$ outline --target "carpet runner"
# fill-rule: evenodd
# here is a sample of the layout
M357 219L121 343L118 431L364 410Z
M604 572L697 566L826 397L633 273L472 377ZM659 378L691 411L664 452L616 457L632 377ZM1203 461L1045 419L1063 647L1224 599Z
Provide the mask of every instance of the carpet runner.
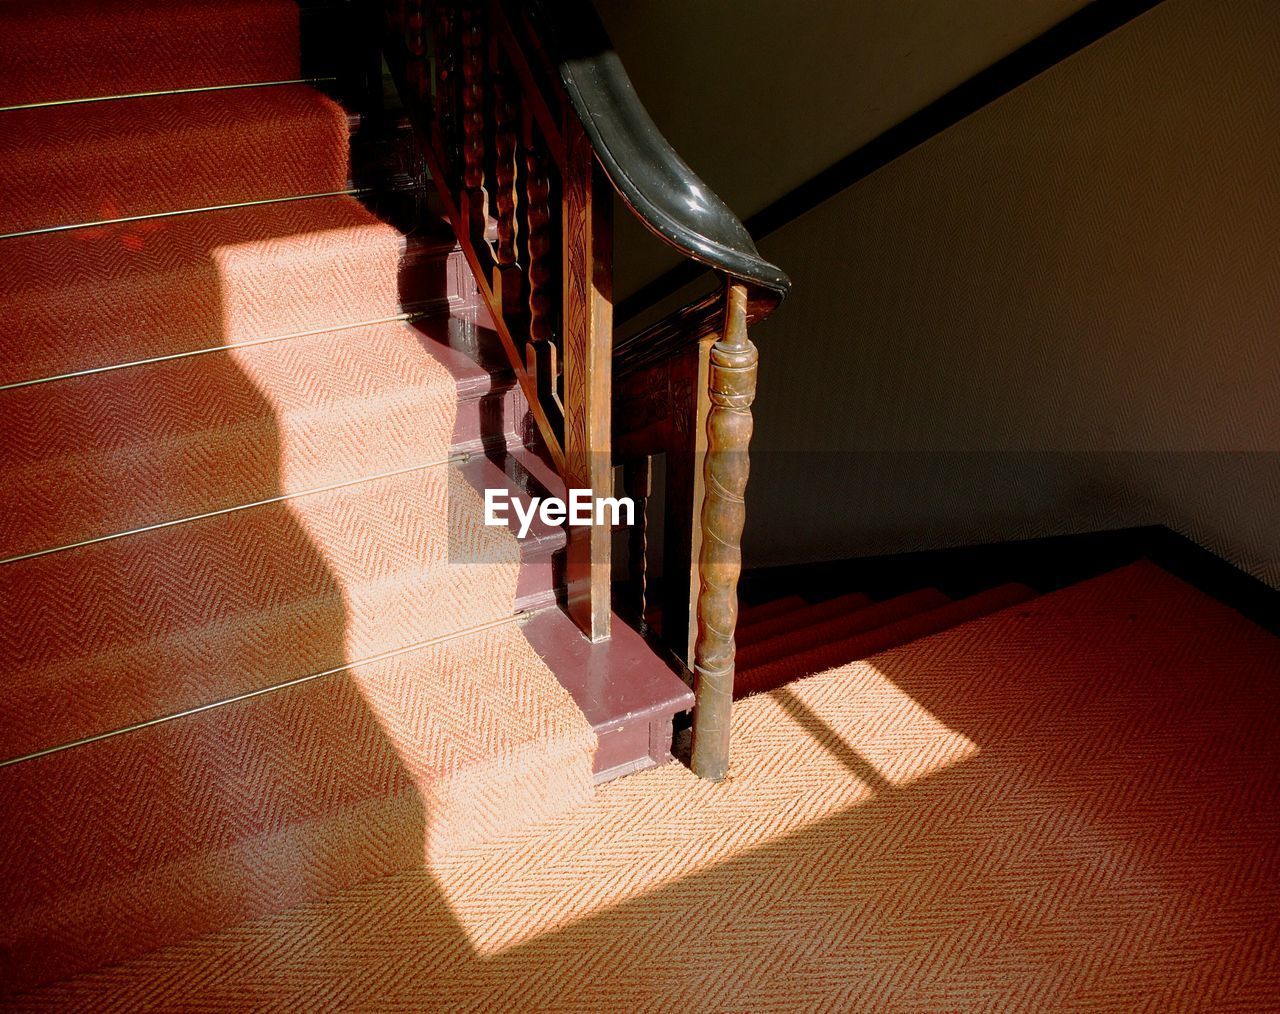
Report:
M481 497L464 476L457 447L516 431L480 432L474 398L504 387L439 340L442 321L409 319L408 308L445 308L458 255L451 237L430 230L409 239L350 195L308 196L350 189L350 121L339 105L302 83L0 109L0 258L0 427L0 645L8 678L0 703L0 908L0 994L114 961L404 871L589 801L595 738L590 725L517 626L523 550L506 530L484 527ZM299 7L283 2L18 3L0 4L0 106L298 78ZM463 307L458 324L472 330L484 320Z
M590 804L415 872L398 874L270 919L258 920L22 997L29 1009L157 1006L554 1010L995 1010L1272 1009L1280 988L1280 786L1275 678L1280 674L1280 640L1154 566L1144 563L1005 609L915 642L739 702L734 719L735 754L728 782L713 787L674 764L603 786Z

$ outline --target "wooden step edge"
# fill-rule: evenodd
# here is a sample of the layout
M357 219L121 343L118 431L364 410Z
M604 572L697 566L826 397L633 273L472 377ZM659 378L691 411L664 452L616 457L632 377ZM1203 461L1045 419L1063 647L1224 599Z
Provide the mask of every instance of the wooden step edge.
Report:
M667 763L672 759L673 718L693 707L693 693L642 636L614 613L610 640L590 643L560 609L548 609L533 616L521 626L527 639L575 701L596 732L598 743L594 759L594 778L598 784Z
M563 584L563 550L568 538L563 528L535 522L527 538L520 540L521 564L516 607L534 614L522 625L525 635L592 724L598 743L594 761L594 776L597 784L667 763L672 759L673 719L693 706L693 692L643 637L614 613L610 640L590 643L562 610L556 607ZM461 468L470 485L482 495L486 488L503 487L514 496L565 496L565 484L551 465L532 448L509 446L472 460Z
M563 584L563 552L568 537L563 527L545 525L536 517L526 537L518 538L519 524L512 511L508 511L507 527L518 540L521 567L518 579L515 606L517 610L532 611L556 604L558 590ZM458 467L458 474L483 498L486 489L503 489L510 498L527 502L530 496L563 495L544 485L544 480L550 481L541 468L536 455L527 449L502 443L502 438L496 438L493 445Z

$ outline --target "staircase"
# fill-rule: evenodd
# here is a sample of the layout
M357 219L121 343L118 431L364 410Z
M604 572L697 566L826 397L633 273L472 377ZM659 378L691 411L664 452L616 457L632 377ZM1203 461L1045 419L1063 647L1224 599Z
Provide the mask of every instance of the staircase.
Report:
M853 593L810 605L800 595L783 598L745 610L740 618L735 693L737 697L773 690L797 679L885 651L1031 599L1036 593L1024 584L1009 583L955 601L936 589L926 588L874 602L863 593Z
M934 587L734 606L756 352L745 330L775 307L789 284L668 148L640 152L671 172L632 173L608 131L634 128L657 148L640 115L594 116L604 100L631 102L606 65L560 71L564 95L510 89L556 71L539 45L523 63L502 5L429 5L439 30L428 62L422 3L388 4L388 57L408 110L378 110L351 67L326 62L356 6L261 0L10 1L0 6L0 264L0 644L8 675L0 699L0 1000L31 1008L218 1006L689 1007L893 1006L917 990L923 1006L1043 1006L1070 988L1083 1000L1187 999L1187 982L1219 984L1218 998L1256 1009L1275 994L1277 819L1272 692L1280 641L1151 563L1138 563L1044 596L1017 582L953 597ZM483 491L562 496L569 476L600 492L621 464L628 487L647 498L651 457L668 454L663 600L647 601L644 522L632 533L631 581L613 586L609 540L539 523L526 538L483 522ZM723 289L611 347L607 303L605 183L665 224L665 241L722 271ZM693 706L697 691L689 768L670 761L674 722ZM701 238L676 216L681 186L697 194ZM656 617L644 637L610 610L615 590L631 615ZM494 116L457 122L489 95ZM487 40L481 9L502 28Z
M6 991L305 902L395 871L412 868L588 801L596 782L667 760L672 715L689 707L690 693L634 633L580 648L574 627L555 607L566 532L541 525L525 540L483 524L482 490L498 487L520 498L564 487L527 439L527 410L449 227L418 215L411 235L394 225L403 202L378 178L353 178L364 121L302 78L299 8L290 0L209 3L6 3L0 15L8 55L0 74L0 160L7 184L0 202L0 319L0 425L7 436L0 466L0 647L9 677L0 707L0 807L4 814L0 980ZM599 672L630 672L626 690L604 696Z

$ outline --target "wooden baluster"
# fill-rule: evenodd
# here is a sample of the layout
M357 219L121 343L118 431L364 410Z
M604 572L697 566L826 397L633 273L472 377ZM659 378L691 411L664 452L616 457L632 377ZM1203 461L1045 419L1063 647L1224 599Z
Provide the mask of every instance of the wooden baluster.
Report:
M734 634L737 617L737 585L741 567L740 541L745 519L744 495L749 473L748 449L753 426L750 408L755 396L758 354L746 331L747 290L744 284L731 280L726 290L724 335L711 346L709 368L709 409L706 422L707 446L704 467L704 494L701 515L702 538L698 564L700 584L694 664L695 684L692 767L696 775L717 781L724 778L728 769L735 652Z
M541 148L531 112L526 108L523 117L525 235L527 256L528 310L528 343L526 347L526 369L536 381L550 415L563 417L563 408L557 393L558 368L556 350L553 340L553 304L556 276L554 257L555 236L550 204L551 182L547 167L548 158Z
M652 466L650 456L630 458L623 462L623 494L634 501L635 509L634 523L628 534L628 549L631 603L638 620L644 624L647 605L647 508L652 486Z
M405 0L400 15L408 56L408 64L406 72L410 86L419 100L429 99L430 79L430 68L427 45L427 17L424 0Z
M568 488L590 490L593 497L612 496L611 423L612 364L612 191L597 165L591 144L575 115L565 117L565 163L562 179L562 239L563 267L562 338L565 480ZM593 642L610 637L611 607L611 531L609 525L570 526L565 571L568 615Z
M434 3L435 25L433 37L436 77L434 131L434 146L447 174L455 171L458 164L457 95L458 61L456 12L453 0Z
M484 189L485 134L484 127L484 94L485 60L484 36L479 3L467 2L461 8L462 90L462 191L460 195L460 213L466 228L478 247L484 242L486 233L486 209L487 199Z
M505 67L496 39L491 46L491 64L493 71L494 138L495 163L494 174L496 217L495 269L493 287L509 322L523 317L523 309L520 305L522 290L522 275L517 263L517 217L516 162L518 139L516 84Z

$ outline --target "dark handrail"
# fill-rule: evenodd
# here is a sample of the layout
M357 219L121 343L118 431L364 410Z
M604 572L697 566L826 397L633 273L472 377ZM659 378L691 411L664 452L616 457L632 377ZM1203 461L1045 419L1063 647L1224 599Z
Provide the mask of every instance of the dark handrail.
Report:
M609 181L635 215L653 232L687 256L770 294L758 293L753 301L780 303L790 288L790 279L777 267L761 257L743 223L676 153L646 111L592 4L584 0L532 0L531 14L556 62L561 81Z

